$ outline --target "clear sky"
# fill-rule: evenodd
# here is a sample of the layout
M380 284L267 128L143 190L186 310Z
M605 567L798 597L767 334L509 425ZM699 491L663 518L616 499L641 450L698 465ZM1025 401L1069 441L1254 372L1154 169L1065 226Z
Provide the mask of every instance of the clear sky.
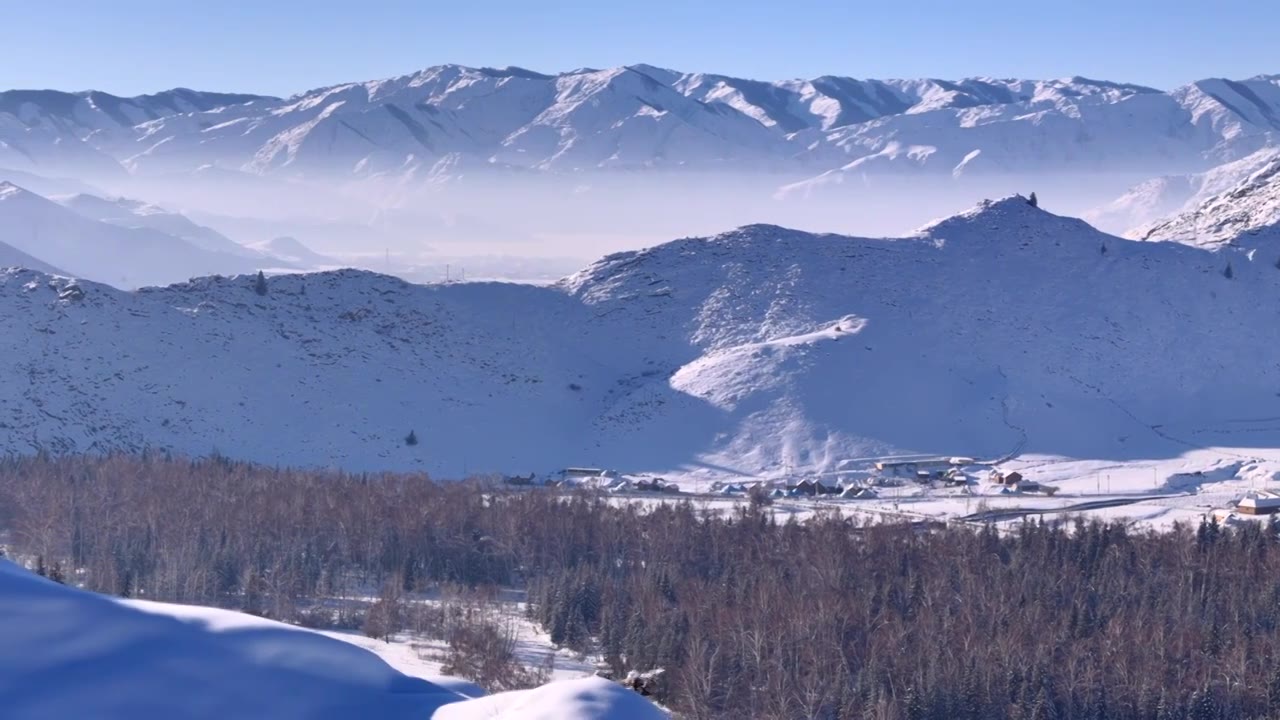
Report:
M1280 2L1273 0L879 0L856 2L797 0L523 0L344 0L0 0L0 88L99 89L125 95L178 87L284 95L339 82L387 77L442 63L497 66L515 65L546 72L637 63L769 79L835 74L863 77L1057 77L1081 75L1169 88L1194 79L1280 73L1280 56L1274 39L1280 28Z

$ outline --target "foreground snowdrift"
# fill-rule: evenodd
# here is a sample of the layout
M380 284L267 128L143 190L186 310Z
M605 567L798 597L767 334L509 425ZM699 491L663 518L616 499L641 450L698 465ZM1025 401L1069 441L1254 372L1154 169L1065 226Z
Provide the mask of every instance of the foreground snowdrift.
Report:
M526 693L527 704L518 706L499 699L468 700L456 688L400 674L375 655L353 645L279 623L227 611L118 600L54 584L5 561L0 561L0 715L7 720L62 720L70 718L165 720L180 718L302 720L350 718L445 718L456 720L494 717L495 708L537 707L544 715L502 715L497 717L554 717L569 720L660 718L665 716L636 694L600 679L555 684ZM448 705L448 714L436 713Z
M559 682L532 689L498 694L444 707L433 716L433 720L474 720L480 718L487 720L564 720L572 718L608 718L612 720L663 720L668 715L642 697L616 683L596 676Z

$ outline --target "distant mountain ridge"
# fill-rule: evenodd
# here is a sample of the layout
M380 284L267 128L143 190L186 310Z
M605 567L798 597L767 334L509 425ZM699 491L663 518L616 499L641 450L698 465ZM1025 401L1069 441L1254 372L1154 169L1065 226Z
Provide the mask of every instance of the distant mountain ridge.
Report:
M0 243L12 249L8 263L48 272L50 268L60 268L57 274L68 274L126 288L167 284L199 275L214 273L236 274L255 271L263 267L286 268L291 264L242 246L208 228L197 225L184 216L151 205L125 199L109 200L81 193L56 202L7 181L0 181Z
M608 170L717 170L785 172L831 185L833 174L926 173L957 175L1050 170L1196 172L1274 144L1280 129L1280 76L1263 76L1241 81L1208 79L1165 92L1136 85L1076 77L1058 80L972 79L862 80L837 76L770 82L638 65L549 75L519 68L494 69L444 65L393 78L319 88L287 98L177 90L129 99L94 92L14 91L0 93L0 166L74 174L192 172L206 165L264 175L427 179L506 169L564 172Z

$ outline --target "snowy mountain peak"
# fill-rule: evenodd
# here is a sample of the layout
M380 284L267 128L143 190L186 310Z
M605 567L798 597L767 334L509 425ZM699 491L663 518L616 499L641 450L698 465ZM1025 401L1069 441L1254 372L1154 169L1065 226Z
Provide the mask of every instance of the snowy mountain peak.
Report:
M977 239L992 238L1009 235L1012 230L1038 230L1050 228L1057 232L1089 228L1087 224L1079 219L1055 215L1031 204L1028 198L1018 194L996 199L987 199L960 213L928 223L917 231L919 236L942 237L955 234L960 229L963 236Z

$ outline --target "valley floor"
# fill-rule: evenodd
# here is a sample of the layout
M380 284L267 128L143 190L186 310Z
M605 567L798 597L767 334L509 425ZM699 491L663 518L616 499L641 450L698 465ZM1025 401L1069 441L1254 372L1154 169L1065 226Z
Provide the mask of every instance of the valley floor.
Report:
M526 617L524 600L504 596L484 611L488 620L512 635L516 660L528 671L548 670L551 681L576 679L593 675L596 668L593 659L556 646L551 641L550 636ZM357 631L324 630L320 634L355 645L376 654L394 669L408 676L426 679L439 684L448 678L445 656L449 649L448 644L442 639L408 631L394 633L387 640L371 638ZM429 599L414 599L409 602L439 604Z

